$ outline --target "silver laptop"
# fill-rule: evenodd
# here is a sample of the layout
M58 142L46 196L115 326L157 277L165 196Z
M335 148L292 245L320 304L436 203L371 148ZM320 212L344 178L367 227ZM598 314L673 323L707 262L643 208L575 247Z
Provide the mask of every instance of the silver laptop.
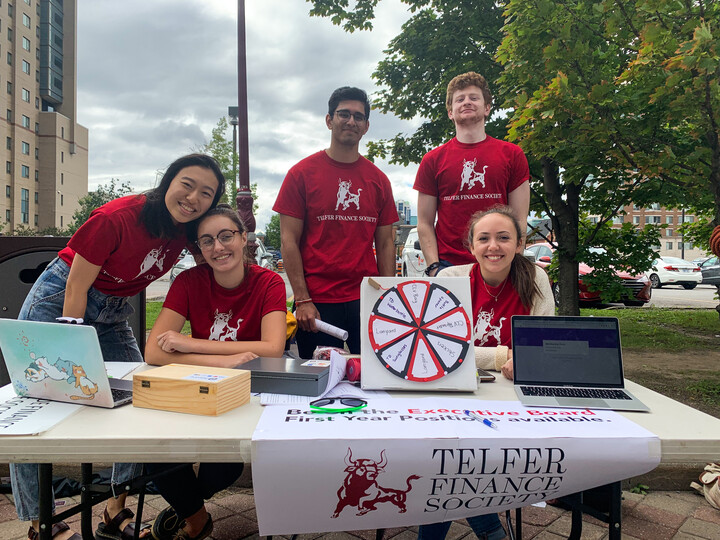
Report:
M4 319L0 319L0 345L14 390L18 395L57 401L110 408L132 402L132 380L112 379L107 375L96 330L90 326Z
M636 411L649 411L649 408L624 388L624 380L618 319L608 317L512 316L513 365L515 392L523 405L535 407L563 407Z

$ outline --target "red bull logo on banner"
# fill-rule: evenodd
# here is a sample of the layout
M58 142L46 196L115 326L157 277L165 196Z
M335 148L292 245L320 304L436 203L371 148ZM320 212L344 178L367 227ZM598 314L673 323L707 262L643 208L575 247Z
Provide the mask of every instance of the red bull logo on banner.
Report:
M380 454L380 461L360 458L353 460L352 451L350 447L344 460L347 466L344 470L346 476L341 487L337 492L338 503L331 518L337 518L346 506L358 508L357 517L377 509L377 504L388 502L398 507L399 514L407 512L406 503L407 495L412 489L411 482L422 477L413 474L407 478L405 490L382 487L377 480L378 476L384 472L387 462L384 448Z

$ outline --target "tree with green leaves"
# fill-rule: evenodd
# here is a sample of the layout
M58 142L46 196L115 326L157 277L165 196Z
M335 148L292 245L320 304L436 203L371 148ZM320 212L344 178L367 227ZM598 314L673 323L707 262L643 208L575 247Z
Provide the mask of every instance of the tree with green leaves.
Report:
M682 138L689 133L682 123L670 124L667 118L678 118L683 112L660 107L628 82L619 78L648 47L642 29L661 26L668 41L672 33L663 16L669 10L681 10L683 6L671 0L626 1L620 0L510 0L501 3L454 0L402 0L414 14L392 41L373 76L383 86L376 107L404 118L422 117L428 119L412 136L399 135L371 146L372 151L397 163L417 162L428 149L449 137L451 127L443 106L444 86L453 75L471 70L485 74L496 97L496 108L509 109L509 119L496 114L488 126L489 134L504 138L503 125L510 120L509 139L522 145L531 164L532 209L550 216L559 253L554 276L561 284L560 312L566 314L579 314L577 287L578 264L581 260L597 268L587 280L593 288L606 291L606 299L622 290L613 269L639 272L649 265L658 237L657 229L634 230L629 224L618 230L609 226L626 203L701 206L709 197L688 174L688 166L673 159L672 151L684 151L692 144ZM349 30L370 28L377 0L357 0L351 10L343 0L309 0L315 5L310 14L329 17ZM645 87L655 89L651 81L668 83L656 70L672 66L666 54L654 59L655 67L645 80ZM678 30L692 18L688 15L671 23ZM584 219L591 214L597 218L595 225ZM701 11L702 2L686 9ZM590 248L602 245L605 255ZM694 33L690 23L684 32ZM711 49L706 39L703 51Z
M132 189L128 181L122 182L112 177L107 185L101 185L95 190L90 192L85 196L79 199L78 203L79 207L73 214L73 220L68 228L68 232L71 236L88 219L92 211L109 202L117 198L128 195L132 193Z
M229 127L228 117L221 117L216 126L212 129L210 141L201 147L198 151L213 156L218 162L222 172L227 181L226 185L227 189L221 201L230 204L232 207L237 208L237 204L236 200L238 188L235 177L238 166L238 155L236 151L233 147L233 140L227 138ZM259 207L257 203L257 183L252 183L250 187L254 202L253 207L253 213L257 213Z
M280 215L274 212L265 230L265 243L267 247L273 247L279 249L281 245L280 232Z
M553 221L559 249L558 278L563 284L576 276L578 259L597 267L588 247L603 240L602 228L630 201L641 207L656 202L664 206L706 208L714 189L712 160L720 158L713 150L718 135L713 113L706 108L717 110L717 74L713 85L704 72L683 67L702 63L696 46L682 41L704 29L702 5L663 0L563 0L558 2L547 0L508 0L506 11L505 39L497 54L505 69L500 80L507 93L506 106L513 110L509 126L509 138L518 142L540 162L543 197L539 198ZM651 253L658 231L647 230L627 236L615 230L609 244L617 251L604 263L618 269L643 270L647 259L632 262L634 254ZM574 314L579 312L569 292L561 300L561 313ZM583 211L601 216L595 227L583 227L579 218ZM684 79L686 88L676 87Z
M491 85L496 102L502 102L504 98L494 86L502 67L493 57L502 37L503 14L501 4L492 0L400 0L413 14L402 28L402 32L391 41L385 51L385 58L379 62L372 76L382 88L373 99L373 107L384 113L391 113L403 119L423 118L423 122L416 132L409 135L399 133L391 139L367 142L368 156L381 158L400 164L419 163L426 151L452 138L454 127L445 110L445 94L447 85L454 76L469 71L475 71L483 75ZM357 0L350 9L346 0L307 0L313 4L310 15L329 17L334 24L342 26L346 31L371 30L378 0ZM503 115L495 114L487 121L486 130L489 135L502 139L505 135L505 120Z

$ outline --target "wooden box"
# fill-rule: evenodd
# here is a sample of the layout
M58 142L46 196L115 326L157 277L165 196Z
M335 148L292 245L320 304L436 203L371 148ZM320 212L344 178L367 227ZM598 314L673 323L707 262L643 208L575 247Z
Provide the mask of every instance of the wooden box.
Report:
M157 368L144 371L133 376L133 406L202 415L211 415L216 416L249 402L251 385L249 372L240 370L212 367L177 364L171 364Z

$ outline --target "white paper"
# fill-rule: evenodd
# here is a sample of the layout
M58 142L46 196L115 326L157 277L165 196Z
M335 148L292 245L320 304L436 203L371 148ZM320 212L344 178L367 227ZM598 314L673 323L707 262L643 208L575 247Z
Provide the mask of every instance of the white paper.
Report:
M364 390L350 382L341 382L334 387L323 394L323 397L356 397L364 399L371 399L386 398L390 397L388 393L384 391L372 391ZM261 401L261 405L286 405L309 406L310 402L320 398L314 397L280 394L270 394L264 393L260 395Z
M83 405L65 403L25 397L18 397L13 390L12 385L8 384L0 389L0 435L32 435L44 432L80 410Z
M109 378L114 378L121 379L128 375L141 366L145 366L145 362L121 362L109 361L104 363L105 367Z
M273 406L265 409L253 437L253 481L260 535L375 529L440 522L521 507L652 471L660 461L660 441L655 435L614 412L576 409L525 408L518 402L443 397L425 398L372 399L367 408L350 413L318 414L299 407ZM463 413L467 408L496 423L496 430ZM275 488L280 478L284 489Z
M316 328L320 331L337 338L343 341L346 341L348 337L348 332L345 330L338 327L325 322L317 318L315 321Z

